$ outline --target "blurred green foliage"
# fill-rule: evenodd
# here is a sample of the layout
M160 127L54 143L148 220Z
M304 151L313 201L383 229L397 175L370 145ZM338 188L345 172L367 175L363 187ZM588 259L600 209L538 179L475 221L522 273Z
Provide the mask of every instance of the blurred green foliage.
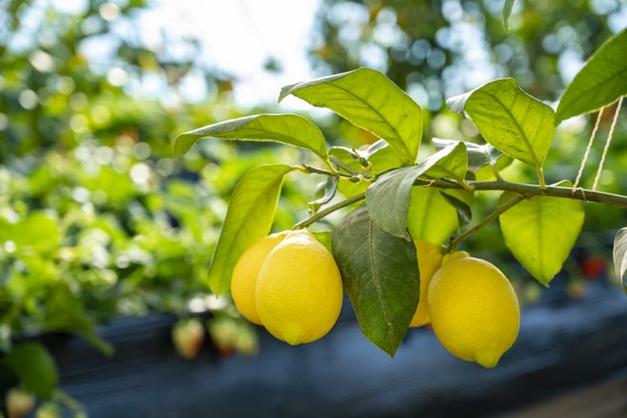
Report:
M103 350L110 348L94 334L96 326L111 317L161 311L180 313L216 307L206 287L206 272L235 181L260 162L298 162L301 155L297 150L263 144L202 143L184 157L175 159L170 156L170 140L177 132L242 115L231 99L232 79L196 63L201 46L195 39L163 39L158 47L143 42L133 31L118 30L120 22L128 27L149 4L143 0L116 1L90 0L74 14L57 9L49 1L0 0L0 352L8 352L15 342L47 331L76 332ZM585 59L614 30L621 1L573 1L567 2L517 1L506 33L500 20L502 0L343 1L324 0L311 52L316 71L328 74L367 65L382 69L425 107L425 154L431 137L481 141L471 123L444 109L444 98L477 86L485 78L512 75L525 89L546 100L557 100L573 64ZM547 181L574 177L590 128L589 121L581 119L565 124L549 154ZM286 229L305 216L316 178L287 177L274 229ZM622 117L600 185L606 191L627 191L627 127ZM589 204L584 235L586 244L604 235L596 233L625 223L625 214L619 210ZM377 139L331 117L320 122L330 141L358 147ZM180 83L193 71L200 72L211 93L203 103L187 104ZM490 255L504 253L495 223L472 240L473 249ZM225 351L240 344L253 353L248 334L240 342L222 318L209 328L211 335L226 335ZM99 42L112 46L103 64L91 62L84 53ZM504 172L506 178L525 181L534 178L530 169L515 163ZM139 95L143 83L157 82L159 95ZM598 140L589 159L599 160L603 142ZM476 202L480 208L489 208L487 195ZM599 138L605 138L609 121L604 119ZM176 47L188 51L180 57L171 52ZM274 63L268 64L270 71L281 71ZM593 165L586 170L587 177L593 176Z

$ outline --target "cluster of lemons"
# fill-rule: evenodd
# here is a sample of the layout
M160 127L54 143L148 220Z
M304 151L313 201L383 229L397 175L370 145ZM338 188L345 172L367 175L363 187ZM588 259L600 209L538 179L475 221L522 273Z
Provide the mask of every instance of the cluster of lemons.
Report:
M259 240L245 251L234 268L231 285L232 297L240 313L250 321L263 326L275 337L292 345L311 342L324 336L335 325L341 309L343 296L341 275L332 254L307 230L278 232ZM520 316L518 300L513 288L503 273L489 262L459 252L443 255L439 246L423 241L416 241L420 277L420 300L409 326L420 327L430 323L438 339L449 352L464 360L476 362L485 367L494 367L504 352L510 348L518 335Z

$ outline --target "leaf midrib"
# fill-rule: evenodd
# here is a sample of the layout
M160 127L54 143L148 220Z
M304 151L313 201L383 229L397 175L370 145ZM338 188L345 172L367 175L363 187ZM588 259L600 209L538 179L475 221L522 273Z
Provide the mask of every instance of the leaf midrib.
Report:
M354 97L364 103L386 123L395 133L396 137L400 142L406 154L412 156L410 151L405 143L405 140L396 127L379 111L364 99L347 89L342 87L339 85L332 82L328 84Z
M368 248L370 269L373 275L372 279L374 283L374 287L381 305L381 309L384 319L388 341L391 341L393 337L393 331L389 316L387 305L385 301L379 280L378 270L374 262L375 254L372 237L373 233L373 222L370 218L368 221Z

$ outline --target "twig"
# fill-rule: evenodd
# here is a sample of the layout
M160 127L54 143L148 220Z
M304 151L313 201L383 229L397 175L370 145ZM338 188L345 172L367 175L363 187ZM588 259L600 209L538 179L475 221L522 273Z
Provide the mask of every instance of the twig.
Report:
M580 188L574 191L571 187L567 187L550 185L543 187L539 185L520 183L514 183L501 180L493 181L468 181L467 183L472 191L508 191L515 192L527 198L534 196L546 196L602 203L627 209L627 196L605 192L603 192ZM345 200L324 209L296 224L293 229L303 228L319 220L336 211L359 201L365 199L365 192ZM417 186L433 187L441 189L464 189L460 184L439 179L418 179L413 184Z
M529 197L523 194L519 194L498 207L492 212L479 222L475 225L456 237L450 240L449 245L449 249L454 249L457 245L476 233L477 231L497 218L503 213L523 200L527 199Z
M300 222L294 225L293 230L303 228L319 220L336 211L352 204L360 201L365 199L365 193L361 193L350 198L327 207L314 214Z

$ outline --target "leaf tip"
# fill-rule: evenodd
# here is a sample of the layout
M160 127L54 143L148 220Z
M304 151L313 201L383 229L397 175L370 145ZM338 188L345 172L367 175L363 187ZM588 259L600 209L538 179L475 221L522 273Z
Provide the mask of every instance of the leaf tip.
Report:
M278 95L277 103L279 103L286 97L292 93L292 91L293 87L300 83L294 83L296 84L292 84L284 86L280 89L279 96Z

